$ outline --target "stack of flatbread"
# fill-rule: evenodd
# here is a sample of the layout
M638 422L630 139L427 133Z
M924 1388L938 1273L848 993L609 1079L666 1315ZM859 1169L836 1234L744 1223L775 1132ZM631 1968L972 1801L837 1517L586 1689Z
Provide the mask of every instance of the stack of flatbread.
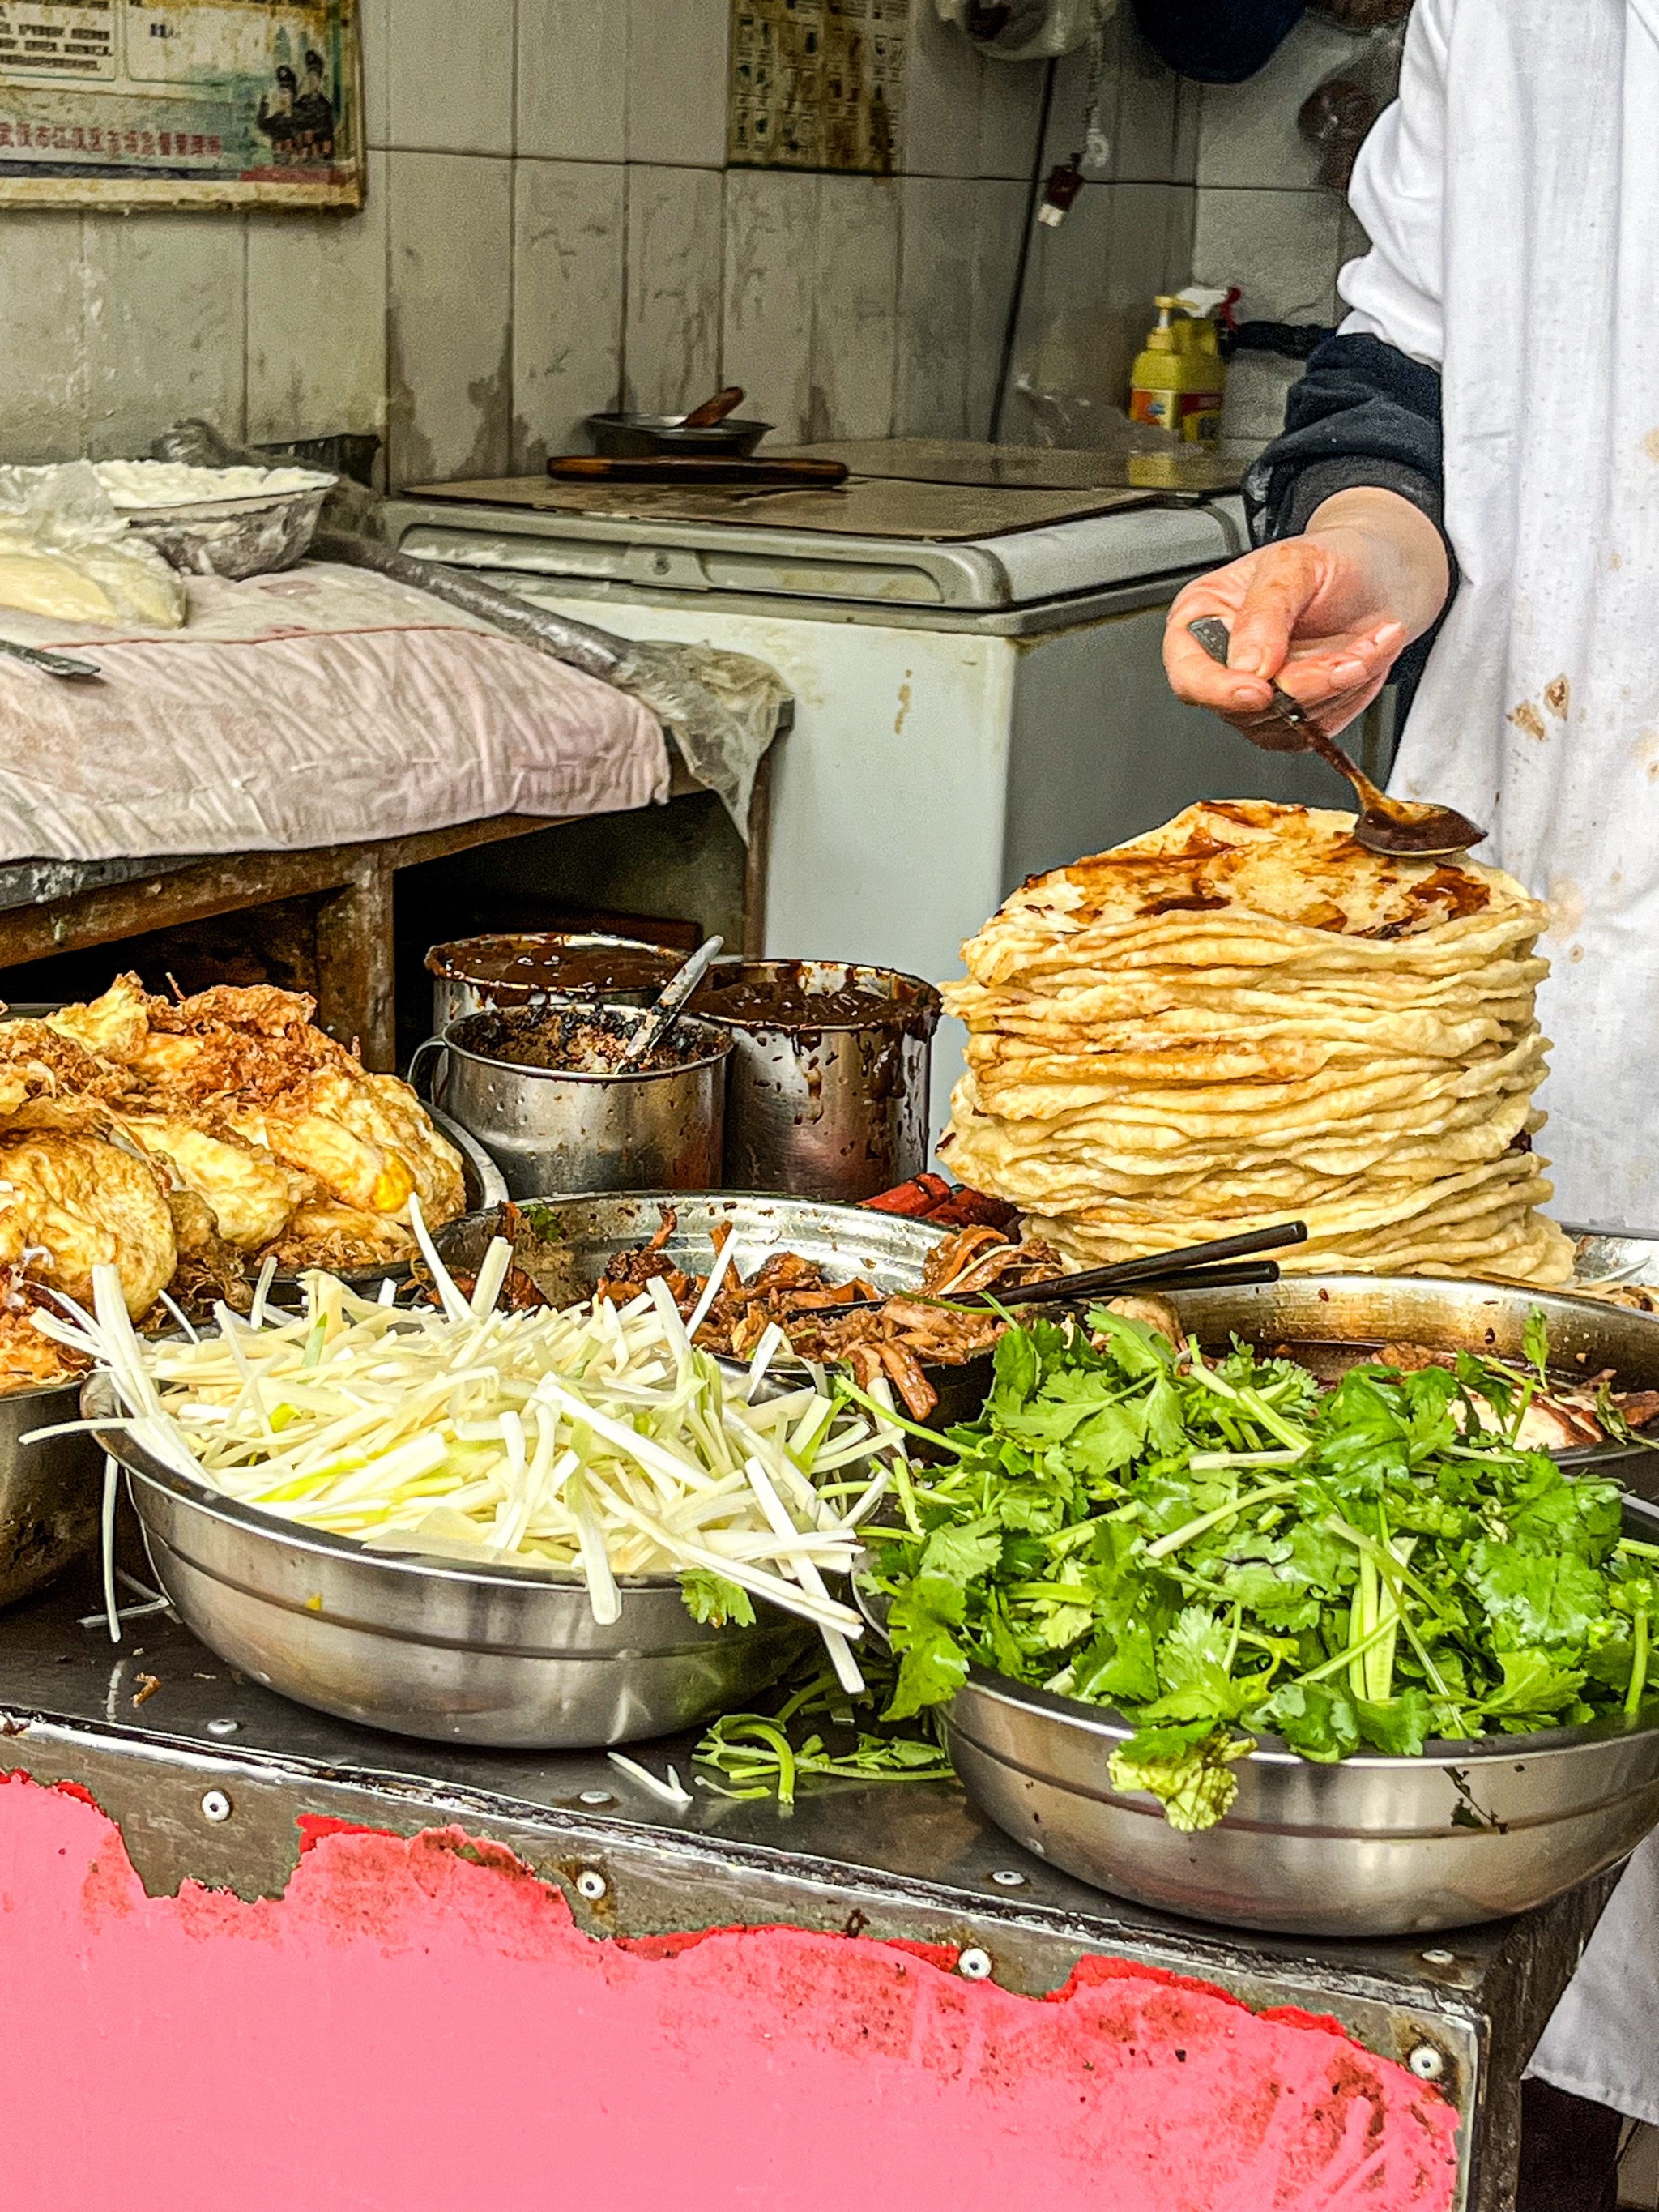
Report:
M1028 881L963 951L969 977L946 989L946 1006L969 1026L968 1072L957 1087L944 1156L963 1181L1020 1206L1030 1230L1085 1267L1167 1250L1279 1219L1304 1218L1310 1241L1277 1257L1299 1269L1490 1276L1547 1286L1572 1273L1571 1241L1538 1210L1553 1193L1530 1140L1544 1121L1531 1102L1547 1066L1533 1001L1548 964L1534 951L1547 910L1504 873L1472 863L1389 860L1352 842L1353 815L1258 802L1209 802L1112 851Z

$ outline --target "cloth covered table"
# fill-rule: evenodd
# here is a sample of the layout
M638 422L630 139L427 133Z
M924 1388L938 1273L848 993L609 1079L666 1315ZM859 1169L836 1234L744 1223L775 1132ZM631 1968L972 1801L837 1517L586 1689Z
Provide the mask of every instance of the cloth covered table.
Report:
M660 724L635 698L489 628L427 593L357 568L319 562L241 582L191 577L189 622L182 630L79 627L0 609L0 637L83 653L100 665L101 683L66 683L0 656L0 860L133 857L298 849L414 834L506 813L562 817L623 810L666 799L670 766Z

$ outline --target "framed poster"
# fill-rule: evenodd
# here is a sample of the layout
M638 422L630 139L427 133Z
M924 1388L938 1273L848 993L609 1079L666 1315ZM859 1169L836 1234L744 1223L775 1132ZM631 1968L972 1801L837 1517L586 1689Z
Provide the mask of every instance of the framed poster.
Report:
M364 179L357 0L0 0L0 206L356 207L362 204Z
M728 161L734 166L843 171L889 176L896 169L902 122L905 63L908 33L908 0L733 0L728 114Z

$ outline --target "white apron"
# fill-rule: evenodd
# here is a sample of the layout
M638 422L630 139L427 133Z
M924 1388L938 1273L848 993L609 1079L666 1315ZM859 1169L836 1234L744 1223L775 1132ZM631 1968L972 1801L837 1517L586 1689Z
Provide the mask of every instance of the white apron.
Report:
M1430 660L1395 770L1395 791L1446 802L1493 826L1488 856L1550 902L1552 975L1540 1011L1554 1047L1542 1149L1553 1163L1559 1219L1659 1231L1659 0L1418 0L1408 36L1401 95L1362 150L1351 197L1374 250L1342 273L1349 331L1370 331L1443 372L1447 530L1463 571L1460 592ZM1557 2086L1659 2125L1659 1839L1636 1855L1535 2054L1532 2069Z

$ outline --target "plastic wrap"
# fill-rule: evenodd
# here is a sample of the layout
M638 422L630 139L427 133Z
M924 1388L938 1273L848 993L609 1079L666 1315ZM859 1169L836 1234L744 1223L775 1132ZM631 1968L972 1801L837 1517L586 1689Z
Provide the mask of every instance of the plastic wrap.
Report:
M487 583L393 550L383 535L384 501L370 489L343 478L330 495L313 549L316 557L368 568L438 598L514 638L580 668L636 698L659 719L694 777L721 799L740 835L747 840L749 804L758 765L779 731L790 694L774 670L753 657L705 646L630 640L536 606ZM204 421L176 423L155 443L155 457L219 466L257 458L232 445Z
M1325 187L1346 195L1360 144L1397 90L1404 38L1404 13L1395 0L1352 0L1342 26L1359 30L1367 21L1374 26L1356 37L1352 56L1317 85L1303 103L1297 125L1304 137L1320 148L1319 183Z

